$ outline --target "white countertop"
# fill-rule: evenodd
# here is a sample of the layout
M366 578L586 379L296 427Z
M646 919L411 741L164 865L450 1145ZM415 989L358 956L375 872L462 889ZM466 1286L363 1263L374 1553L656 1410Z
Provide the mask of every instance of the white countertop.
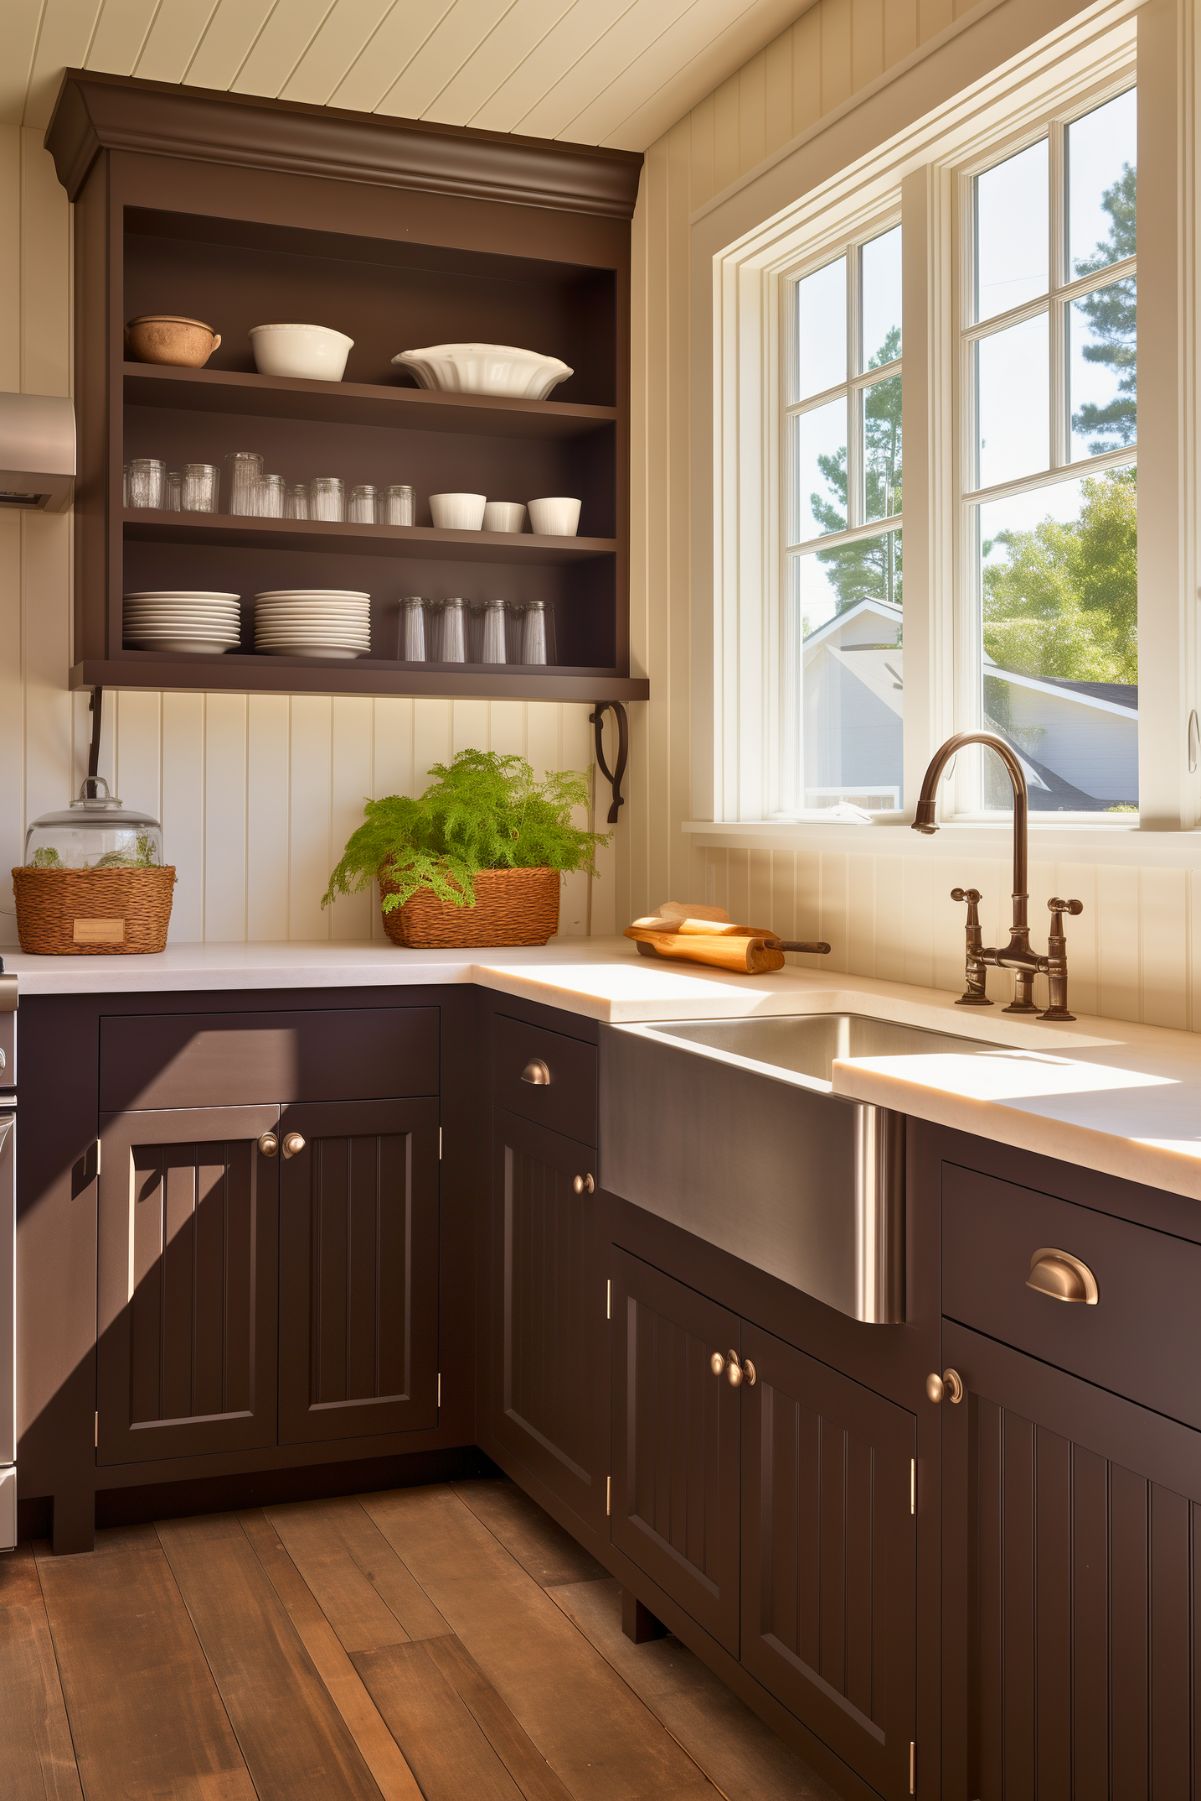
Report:
M1019 1020L1000 1009L960 1010L949 993L814 969L748 978L641 958L627 940L566 940L534 949L409 951L373 944L182 945L156 956L43 958L5 952L5 967L18 976L20 996L382 986L469 983L611 1023L772 1015L848 1010L929 1026L996 1044L996 1055L924 1054L850 1061L834 1065L834 1091L976 1135L1201 1199L1201 1035L1084 1017L1071 1024Z

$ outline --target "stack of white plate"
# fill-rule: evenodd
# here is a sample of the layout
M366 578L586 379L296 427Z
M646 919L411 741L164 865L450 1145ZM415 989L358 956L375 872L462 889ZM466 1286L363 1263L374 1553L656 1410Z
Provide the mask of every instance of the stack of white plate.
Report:
M124 643L133 649L218 654L237 647L240 641L240 596L234 593L199 591L138 591L124 596Z
M255 596L255 647L258 652L287 656L352 659L370 651L370 595L359 591L321 590L281 590L261 592Z

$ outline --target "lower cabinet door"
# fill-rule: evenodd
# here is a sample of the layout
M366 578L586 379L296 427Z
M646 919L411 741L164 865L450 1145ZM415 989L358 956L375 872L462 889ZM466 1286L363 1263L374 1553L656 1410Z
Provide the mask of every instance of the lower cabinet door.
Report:
M716 1352L724 1363L740 1346L738 1317L650 1265L619 1250L612 1253L613 1449L611 1537L614 1543L733 1655L739 1652L739 1440L740 1392L710 1363Z
M912 1480L916 1422L910 1413L744 1321L742 1408L742 1664L884 1797L910 1794L910 1740L914 1737L916 1540Z
M434 1099L297 1104L284 1109L280 1124L280 1440L287 1443L433 1428L438 1415L438 1108Z
M596 1202L587 1184L595 1169L595 1150L499 1109L495 1113L492 1246L491 1343L484 1392L485 1425L499 1455L512 1457L587 1523L603 1528L609 1443L604 1269L601 1261Z
M98 1232L98 1461L112 1464L270 1446L276 1435L277 1227L279 1165L273 1151L280 1110L273 1106L127 1112L102 1120Z
M1033 1795L1095 1801L1168 1801L1196 1795L1201 1784L1201 1699L1197 1682L1201 1621L1201 1434L963 1328L944 1325L943 1354L966 1385L963 1402L943 1408L943 1795L947 1801L1009 1801Z

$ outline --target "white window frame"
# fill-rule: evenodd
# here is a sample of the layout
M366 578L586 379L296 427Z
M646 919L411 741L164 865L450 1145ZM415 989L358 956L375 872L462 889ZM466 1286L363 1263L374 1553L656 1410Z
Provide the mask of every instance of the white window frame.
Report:
M694 712L693 829L707 842L813 846L862 829L838 822L772 819L770 769L780 739L774 666L779 622L779 495L771 464L779 436L779 277L825 244L850 240L900 202L904 218L905 514L905 791L909 808L930 755L956 724L956 501L953 449L956 420L956 185L958 169L995 156L1008 137L1037 136L1048 115L1071 109L1091 91L1128 85L1138 53L1140 190L1139 248L1140 688L1140 816L1076 825L1055 817L1032 828L1071 834L1074 855L1141 843L1151 862L1195 859L1201 773L1188 765L1189 716L1197 701L1197 255L1195 230L1197 45L1192 0L1112 0L1085 8L1070 0L998 0L889 79L821 124L730 193L719 196L693 220L695 421L700 450L694 491L692 697ZM963 822L941 835L940 849L961 851L970 835L992 846L1008 824ZM918 843L894 816L873 822L897 851ZM1163 848L1165 833L1176 833L1179 852Z

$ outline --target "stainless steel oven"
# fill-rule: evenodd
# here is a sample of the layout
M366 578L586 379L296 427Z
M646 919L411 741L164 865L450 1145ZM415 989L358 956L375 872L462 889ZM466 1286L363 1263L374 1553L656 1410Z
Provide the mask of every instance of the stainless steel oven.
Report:
M16 1199L16 1016L17 988L15 976L4 974L0 961L0 1551L16 1546L15 1277Z

